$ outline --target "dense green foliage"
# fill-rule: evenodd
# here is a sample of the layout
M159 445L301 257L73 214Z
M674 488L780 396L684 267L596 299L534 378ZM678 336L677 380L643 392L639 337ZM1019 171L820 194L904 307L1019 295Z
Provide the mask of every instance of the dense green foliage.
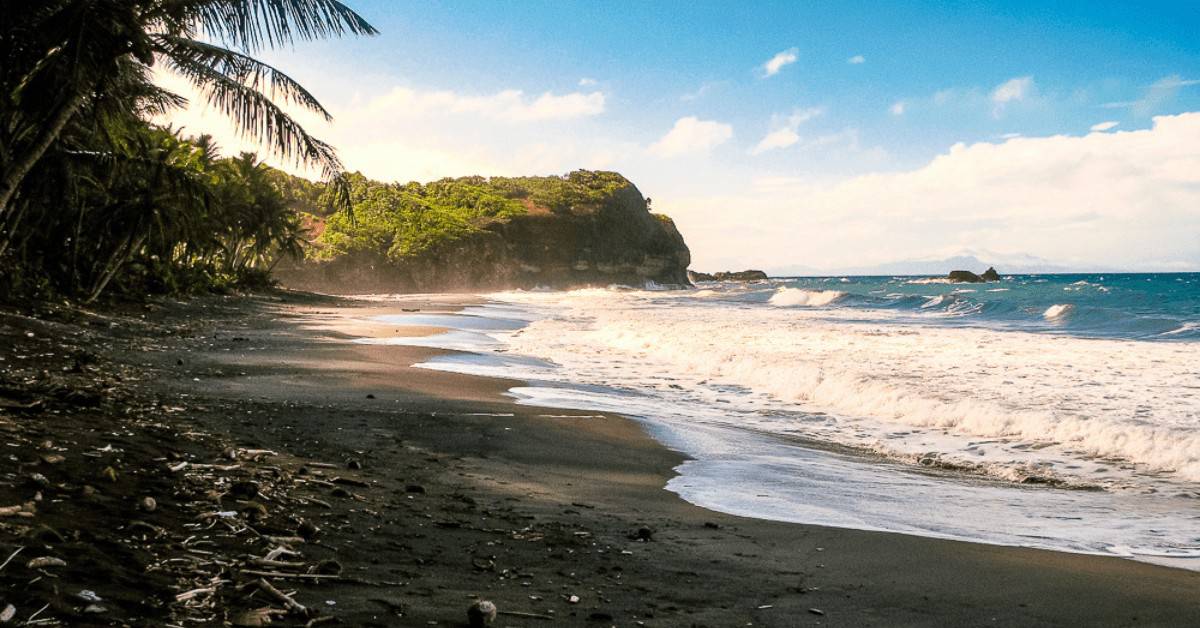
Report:
M596 206L630 184L623 176L612 172L593 172L580 170L561 177L477 177L449 178L429 183L388 184L372 181L357 173L348 176L352 210L350 214L337 214L329 218L313 253L319 259L331 259L350 254L380 254L394 262L421 253L480 230L490 224L535 210L561 212Z
M328 115L314 97L289 77L249 55L261 49L332 36L374 33L369 24L336 0L0 0L0 270L0 299L62 295L92 300L114 287L133 295L155 290L172 291L263 278L280 255L298 252L300 223L291 206L322 213L321 190L260 165L252 154L222 160L206 137L189 142L147 121L183 103L183 99L154 85L152 66L161 65L188 80L213 108L224 113L245 136L258 141L275 156L316 167L336 183L342 169L332 148L307 133L276 102ZM334 185L328 198L345 202L345 186Z

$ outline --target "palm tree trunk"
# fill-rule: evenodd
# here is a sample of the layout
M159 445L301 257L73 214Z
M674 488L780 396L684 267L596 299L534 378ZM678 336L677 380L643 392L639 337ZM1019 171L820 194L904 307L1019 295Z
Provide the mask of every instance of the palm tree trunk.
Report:
M60 135L67 124L83 103L87 90L83 90L68 98L50 115L31 145L25 151L19 151L11 163L7 164L0 178L0 217L7 213L11 201L24 178Z
M131 241L126 239L125 248L119 248L107 265L100 279L91 291L84 303L91 304L101 295L108 284L129 259L142 245L147 238L144 234Z

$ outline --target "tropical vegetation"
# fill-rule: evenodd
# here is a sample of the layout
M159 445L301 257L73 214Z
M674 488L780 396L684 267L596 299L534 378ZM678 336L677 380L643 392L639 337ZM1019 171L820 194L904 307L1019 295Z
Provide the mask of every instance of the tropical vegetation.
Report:
M347 187L334 149L308 133L286 112L293 107L330 116L313 95L286 75L252 56L261 50L320 38L374 34L374 29L351 9L333 0L0 0L0 298L67 296L92 301L108 293L187 290L263 280L281 256L298 254L304 231L295 206L327 213L331 208L348 207ZM177 131L150 123L186 101L154 83L159 67L183 77L216 110L226 115L244 136L257 142L273 157L320 172L329 184L312 185L262 165L254 155L222 157L210 137L184 138Z
M327 219L311 253L314 258L326 260L353 254L375 254L394 262L400 262L477 232L497 222L530 212L565 212L592 209L611 199L615 193L632 185L622 175L612 172L579 170L563 176L527 177L478 177L447 178L428 183L389 184L371 180L358 173L347 175L351 211L334 214Z

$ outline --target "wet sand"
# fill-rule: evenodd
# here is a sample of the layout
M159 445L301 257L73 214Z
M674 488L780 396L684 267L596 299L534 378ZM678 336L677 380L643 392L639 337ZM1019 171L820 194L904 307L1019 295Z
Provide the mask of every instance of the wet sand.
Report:
M314 460L353 470L354 488L337 494L313 484L295 484L299 503L288 517L312 520L322 527L321 541L304 546L307 558L335 557L344 567L343 578L317 582L276 581L298 590L295 599L351 626L465 625L467 607L477 596L494 601L501 611L497 626L1200 626L1200 574L1117 559L764 521L720 514L690 504L662 488L684 458L654 442L636 422L619 416L515 405L503 394L514 382L410 368L440 350L351 343L352 338L429 332L371 322L371 316L408 309L449 312L474 299L412 297L396 303L336 302L283 293L279 297L230 299L164 308L153 316L188 322L190 333L156 337L152 351L133 341L115 349L116 359L134 363L147 374L134 391L186 406L189 424L239 448L277 451L275 465L296 479L318 471L303 466ZM326 509L304 501L305 490L319 490ZM305 625L298 619L283 617L275 625ZM246 606L234 589L224 600Z

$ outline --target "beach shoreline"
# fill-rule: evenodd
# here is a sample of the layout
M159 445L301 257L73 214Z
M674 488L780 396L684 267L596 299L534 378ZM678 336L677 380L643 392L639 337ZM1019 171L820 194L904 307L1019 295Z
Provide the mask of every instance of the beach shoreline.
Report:
M518 405L503 393L518 383L411 367L444 351L417 347L354 343L356 338L433 332L428 328L398 328L371 320L374 316L411 310L448 312L479 301L479 297L416 295L388 302L333 300L282 292L276 296L197 301L164 308L153 317L188 320L191 334L155 338L153 351L139 350L147 341L139 336L115 351L116 359L134 363L151 374L137 384L141 391L194 408L190 422L246 449L266 449L288 459L352 463L362 488L330 509L306 514L324 529L323 541L309 553L331 552L359 582L292 583L304 605L319 606L348 625L465 625L466 608L476 596L491 600L504 612L497 625L795 626L1074 625L1195 625L1200 619L1195 597L1200 573L1111 558L749 519L700 509L664 488L685 457L657 443L637 421L616 415Z

